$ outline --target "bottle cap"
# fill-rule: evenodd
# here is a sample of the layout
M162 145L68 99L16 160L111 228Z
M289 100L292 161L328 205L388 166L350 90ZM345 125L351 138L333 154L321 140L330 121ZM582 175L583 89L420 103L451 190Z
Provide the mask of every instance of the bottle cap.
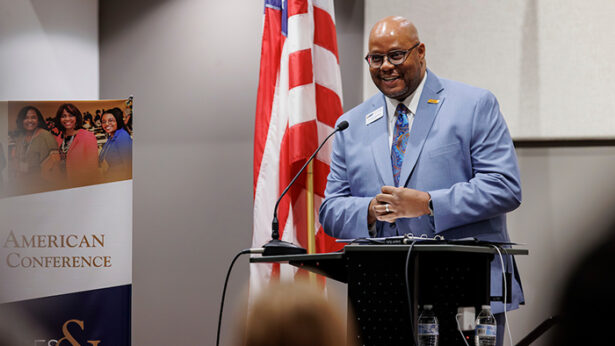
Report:
M433 305L427 304L423 306L424 310L431 310L433 309Z
M491 306L490 308L490 305L482 305L481 308L484 309L490 310Z

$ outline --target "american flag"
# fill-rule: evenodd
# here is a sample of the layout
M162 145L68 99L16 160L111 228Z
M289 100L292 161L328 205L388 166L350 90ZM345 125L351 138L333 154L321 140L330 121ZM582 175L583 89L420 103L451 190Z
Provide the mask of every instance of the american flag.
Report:
M253 247L260 247L271 239L271 224L274 206L279 195L323 139L334 130L335 121L342 113L342 95L333 0L265 0L264 20L259 82L255 122L254 157L254 214ZM280 203L278 214L281 239L307 248L307 232L305 179L302 175ZM329 166L331 148L328 142L314 159L314 213L316 214L323 198ZM279 265L251 265L251 295L271 279L294 275L294 271L280 271ZM325 235L315 216L316 252L330 252L339 248L329 236Z

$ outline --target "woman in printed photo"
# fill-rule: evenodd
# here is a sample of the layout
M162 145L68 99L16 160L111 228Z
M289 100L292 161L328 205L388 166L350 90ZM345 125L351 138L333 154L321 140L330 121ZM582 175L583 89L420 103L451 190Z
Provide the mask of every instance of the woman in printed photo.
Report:
M102 114L101 123L103 129L108 139L103 146L99 156L99 163L105 178L115 180L132 178L132 140L125 128L123 112L117 107L106 111Z
M58 149L58 145L53 135L47 129L46 123L39 109L33 106L25 106L19 111L16 122L16 134L14 138L15 144L12 156L13 164L12 176L25 184L31 183L35 184L41 181L41 167L50 154Z
M63 103L58 109L55 119L56 128L60 131L60 136L56 137L59 148L59 156L60 162L65 174L67 181L70 186L77 186L95 183L99 180L98 163L98 147L95 135L89 131L83 129L83 115L73 103Z

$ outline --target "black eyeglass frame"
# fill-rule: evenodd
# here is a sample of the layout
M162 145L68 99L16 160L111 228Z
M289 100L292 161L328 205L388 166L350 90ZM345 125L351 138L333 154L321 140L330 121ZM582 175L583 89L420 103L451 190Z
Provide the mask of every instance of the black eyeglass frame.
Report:
M396 50L388 52L385 54L368 54L364 57L370 68L380 68L384 63L385 56L389 63L395 66L402 64L406 61L412 50L419 46L422 42L418 42L413 46L406 50ZM391 60L391 55L400 52L404 52L404 56L399 62L395 63ZM382 61L379 65L373 66L369 59L375 57L382 57Z

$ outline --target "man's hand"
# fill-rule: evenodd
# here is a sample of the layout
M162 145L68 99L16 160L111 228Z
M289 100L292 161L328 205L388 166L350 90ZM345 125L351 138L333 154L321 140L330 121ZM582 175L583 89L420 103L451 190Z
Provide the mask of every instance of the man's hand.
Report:
M383 186L381 189L382 193L377 195L370 203L370 214L368 214L368 221L373 209L373 214L377 220L393 223L397 218L406 218L422 216L430 213L428 205L431 196L426 192L401 187Z
M370 202L368 210L368 219L367 221L369 226L373 225L376 221L376 220L380 220L379 218L388 213L383 208L385 207L380 208L375 208L379 205L381 205L382 204L378 202L376 198L373 198Z

